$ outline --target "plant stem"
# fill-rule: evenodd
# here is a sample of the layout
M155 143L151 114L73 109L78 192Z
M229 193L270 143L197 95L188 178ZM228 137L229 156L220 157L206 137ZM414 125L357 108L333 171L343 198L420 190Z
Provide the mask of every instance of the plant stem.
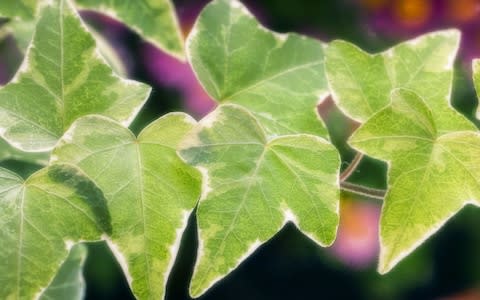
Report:
M363 158L363 154L358 152L357 152L355 156L349 165L340 175L340 181L343 182L347 180L354 172Z
M382 200L384 199L386 192L386 191L382 189L378 189L370 188L363 186L343 181L341 181L340 186L341 190L342 190L370 198Z

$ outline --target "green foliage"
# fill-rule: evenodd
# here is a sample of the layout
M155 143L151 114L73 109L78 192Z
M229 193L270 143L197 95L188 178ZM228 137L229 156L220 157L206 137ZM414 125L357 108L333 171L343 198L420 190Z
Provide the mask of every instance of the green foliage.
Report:
M13 34L18 44L19 48L23 51L28 47L32 37L36 19L38 17L39 7L42 0L4 0L0 2L0 18L5 18L7 23L0 25L0 41L9 34Z
M15 17L23 19L33 19L35 16L38 9L39 0L5 0L0 3L0 16L10 18L15 18Z
M66 259L69 246L78 241L99 239L103 232L111 232L110 217L102 191L95 186L82 172L72 166L55 164L34 174L25 181L13 173L4 169L0 169L0 220L2 248L0 250L0 281L2 285L0 292L0 297L4 299L30 299L46 287L55 275L62 261Z
M77 244L71 249L68 257L62 265L53 281L50 284L40 298L42 300L63 299L80 300L84 298L85 290L85 283L83 278L82 269L87 256L87 249L85 245L81 244Z
M247 256L281 229L286 221L292 221L311 238L321 245L328 245L333 242L338 224L338 206L339 190L337 176L340 160L336 149L326 141L314 136L303 134L284 136L271 139L267 139L264 129L248 111L236 105L223 105L202 120L181 145L180 154L189 163L203 171L204 177L203 195L198 208L197 214L201 245L199 251L198 260L191 286L191 292L194 297L198 296L239 264Z
M75 0L78 8L96 10L121 21L130 26L146 39L151 41L159 47L164 50L179 58L183 58L183 40L173 6L170 0L109 0Z
M308 133L326 137L327 132L315 109L320 99L328 94L324 70L324 57L322 45L319 41L295 34L281 35L263 28L239 1L216 0L206 7L199 17L187 41L187 56L199 80L210 95L218 101L239 104L249 109L262 124L269 136L300 133Z
M7 86L0 90L0 133L8 142L22 150L33 151L46 151L51 149L69 126L79 117L93 113L103 114L129 125L145 100L150 90L145 85L122 79L113 74L110 68L96 52L94 40L82 24L80 19L67 0L58 0L47 6L42 11L33 40L23 64L15 78Z
M476 90L478 95L480 95L480 61L479 59L475 59L472 64L473 72L473 82ZM477 108L477 118L480 117L480 106L478 107Z
M382 53L371 55L364 52L355 46L343 41L334 41L327 47L326 71L334 100L347 115L361 122L365 122L375 113L389 104L391 91L396 88L403 88L412 90L422 97L431 109L435 119L438 120L438 131L445 132L460 130L469 130L475 128L469 122L449 106L453 75L453 63L457 53L460 36L459 32L451 30L428 34L400 44Z
M200 174L180 160L176 154L177 145L184 135L195 126L196 122L186 115L174 112L159 119L144 129L137 138L127 129L120 124L101 116L89 116L77 120L61 140L53 153L52 159L59 162L75 164L85 172L105 193L112 218L113 230L109 241L129 280L135 295L141 299L163 298L165 291L164 287L178 250L178 245L188 217L200 196Z
M461 131L443 134L438 131L439 123L434 120L432 112L419 96L412 92L404 90L396 90L392 95L392 103L369 119L350 139L350 144L357 149L373 157L390 162L389 175L389 190L385 198L380 225L381 249L379 271L385 273L427 238L434 233L467 203L479 204L480 198L480 135L473 131Z
M355 186L348 182L348 174L339 174L341 161L338 151L328 140L327 130L317 112L317 103L330 92L343 113L363 124L349 139L349 144L364 155L388 162L388 184L380 224L381 249L379 271L386 273L441 227L466 204L480 205L480 138L477 128L450 105L454 62L460 38L459 33L453 30L431 33L400 44L379 54L369 54L346 42L334 41L328 45L296 34L279 34L266 30L239 1L214 0L201 13L187 41L186 55L200 82L220 106L199 122L182 113L171 113L151 123L136 137L128 128L149 95L149 86L117 77L100 53L103 44L81 20L75 7L98 10L126 23L147 39L173 55L183 57L183 44L170 1L102 1L76 0L76 7L70 0L18 1L0 1L0 15L9 19L6 25L26 51L25 61L13 80L0 90L0 147L0 161L13 159L47 165L25 180L11 171L0 168L0 299L81 299L85 290L81 272L87 250L77 242L106 240L124 272L135 296L143 300L164 298L167 283L188 218L195 210L198 223L199 250L190 290L193 296L201 295L290 222L320 246L329 246L335 239L339 219L338 204L341 188L368 195L368 189L355 190ZM480 61L473 63L475 87L480 91ZM16 24L26 29L23 35Z

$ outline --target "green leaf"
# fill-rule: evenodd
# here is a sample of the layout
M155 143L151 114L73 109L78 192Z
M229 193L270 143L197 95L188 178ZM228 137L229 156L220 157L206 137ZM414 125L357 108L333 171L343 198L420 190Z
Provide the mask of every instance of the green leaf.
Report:
M77 244L70 251L70 253L67 259L62 265L54 279L40 298L40 300L52 300L56 299L59 300L63 299L76 300L80 300L84 299L85 289L85 282L83 276L83 267L88 254L87 247L81 244Z
M400 44L384 52L372 55L364 52L352 44L342 41L334 41L326 49L326 71L333 98L339 107L349 116L360 122L364 122L377 112L390 103L390 92L396 88L405 88L413 91L423 98L432 111L437 124L438 131L444 133L459 130L474 130L473 125L464 118L449 105L452 86L453 70L453 65L459 45L460 34L456 29L431 33Z
M435 119L433 113L419 96L413 92L405 90L396 90L392 96L392 104L388 106L376 114L354 133L349 143L358 150L372 156L389 162L389 187L383 207L380 223L380 239L381 245L379 271L383 274L387 272L435 232L465 205L469 203L479 205L480 196L480 133L471 131L462 131L443 134L438 130L440 124Z
M473 81L477 95L479 95L480 97L480 59L474 59L472 63L473 75ZM480 106L477 106L477 112L476 114L477 118L480 118Z
M36 15L38 8L38 4L42 1L38 0L2 0L0 3L0 16L3 17L12 18L33 19Z
M114 72L120 76L124 77L128 77L128 71L124 61L119 52L115 47L115 45L111 44L102 33L98 32L96 28L87 24L89 31L95 39L98 50L108 63L110 67L114 70Z
M116 76L104 61L97 53L95 42L67 0L54 1L43 9L32 43L22 67L12 82L0 90L0 134L12 145L22 150L38 152L50 150L75 119L88 114L95 113L111 117L126 125L130 123L144 103L149 92L149 88L142 84L122 79Z
M4 24L0 25L0 40L4 38L7 34L12 34L17 41L19 47L22 52L26 50L31 40L35 26L35 22L38 16L39 8L43 0L2 0L0 3L0 18L5 18L9 20Z
M36 153L28 152L21 151L11 146L4 140L0 139L0 162L11 159L14 160L34 163L35 164L44 166L48 164L49 157L49 153L45 152L40 152Z
M183 39L176 15L174 7L170 0L137 0L133 1L117 0L75 0L79 8L96 10L125 23L142 36L163 50L179 58L184 58Z
M287 221L292 221L307 235L320 245L330 245L335 237L338 221L338 200L339 196L338 175L340 160L337 151L331 144L319 137L303 134L284 136L268 140L262 127L249 112L240 106L230 104L219 106L216 110L201 121L180 146L180 155L189 163L197 167L204 175L203 194L197 210L200 243L197 263L190 288L192 296L197 297L236 267L257 248L280 230Z
M10 145L4 141L5 140L0 139L0 161L2 161L10 158L11 154L11 149L12 149Z
M196 122L187 115L180 113L172 113L157 120L143 130L137 139L130 131L114 121L98 116L88 116L77 120L60 141L52 156L53 160L75 164L93 179L107 197L113 225L113 232L109 243L114 253L121 264L134 293L139 299L159 299L164 297L166 282L176 256L181 236L186 226L188 217L195 206L200 195L201 183L201 176L196 169L185 164L176 154L177 143L192 129Z
M326 79L324 73L324 62L323 45L319 41L294 34L281 35L269 31L260 25L245 7L237 0L215 0L203 10L187 40L187 56L199 80L210 96L218 101L239 104L249 109L265 128L269 136L300 133L308 133L327 137L327 132L315 109L319 101L328 94Z
M68 165L53 165L34 174L25 181L13 173L5 169L0 169L0 237L0 258L1 262L0 267L0 299L31 299L49 284L55 275L62 262L67 258L68 250L72 243L82 240L98 240L102 233L111 231L110 217L106 205L105 199L101 191L77 169Z

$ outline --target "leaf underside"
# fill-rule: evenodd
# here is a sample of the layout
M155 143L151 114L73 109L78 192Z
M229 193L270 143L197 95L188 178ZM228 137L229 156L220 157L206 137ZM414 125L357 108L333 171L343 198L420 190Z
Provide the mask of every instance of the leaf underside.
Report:
M63 299L76 300L80 300L84 299L85 293L85 282L83 276L83 268L87 255L87 247L82 244L78 244L71 248L68 258L62 265L54 279L42 295L41 294L40 300L58 300Z

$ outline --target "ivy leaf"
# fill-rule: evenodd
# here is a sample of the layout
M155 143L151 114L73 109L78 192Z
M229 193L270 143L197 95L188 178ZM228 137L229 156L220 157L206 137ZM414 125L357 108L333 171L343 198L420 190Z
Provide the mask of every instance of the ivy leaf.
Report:
M17 149L11 146L6 142L0 138L0 162L11 159L20 161L29 162L39 165L43 165L44 166L48 164L49 158L49 153L45 152L34 153L30 152L24 152Z
M23 150L35 152L50 150L74 120L84 115L95 113L108 116L128 125L144 103L149 92L149 88L142 84L122 79L113 74L110 68L97 53L94 40L85 28L77 14L70 5L68 0L56 0L43 9L32 43L25 60L19 72L12 82L0 90L0 134L12 145Z
M180 146L179 153L188 163L197 167L204 175L204 183L203 194L197 210L200 243L197 262L190 289L192 296L197 297L237 266L257 248L280 230L287 221L292 221L307 235L322 246L330 245L334 240L338 223L338 207L339 189L337 177L340 161L337 151L331 144L319 137L303 134L284 136L269 140L261 126L249 112L240 106L229 104L221 106L201 121Z
M472 63L473 73L473 81L477 95L480 95L480 59L474 59ZM478 106L476 116L477 114L477 118L480 118L480 106Z
M460 130L475 130L475 127L449 105L452 86L453 70L453 65L459 45L460 33L454 29L427 34L400 44L384 52L372 55L364 52L352 44L342 41L334 41L326 49L326 71L333 98L339 107L349 116L360 122L364 122L377 112L390 103L390 92L396 88L403 88L412 90L422 97L432 111L437 124L438 131L443 133Z
M80 244L76 244L70 251L70 253L67 259L62 265L54 279L40 298L40 300L62 299L79 300L84 299L85 289L85 282L83 276L83 268L87 255L87 246Z
M127 1L121 0L75 0L79 8L95 10L117 19L125 23L142 36L163 50L179 58L184 58L183 39L176 15L174 7L170 0L158 0L154 1L144 0Z
M9 144L4 141L5 140L0 139L0 162L10 158L11 154L11 148Z
M109 243L114 253L121 264L134 293L139 299L159 299L164 297L166 282L176 256L181 236L186 226L188 217L200 196L201 176L194 168L187 165L176 155L176 145L195 124L194 120L182 113L172 113L159 119L143 130L137 139L130 131L114 121L98 116L87 116L76 121L60 141L53 153L53 160L75 164L85 172L101 188L108 200L109 209L112 216L113 230Z
M4 0L0 2L0 16L9 18L14 17L26 19L33 19L35 16L38 8L39 0Z
M199 80L210 96L218 101L239 104L249 109L265 128L269 136L300 133L308 133L327 137L327 131L319 117L316 108L320 98L324 98L328 93L324 70L323 44L318 41L295 34L280 35L269 31L260 25L245 7L237 0L215 0L203 10L187 40L187 56Z
M31 299L49 284L55 275L60 265L67 257L69 248L72 243L82 240L98 240L102 233L111 231L110 216L107 209L105 199L101 191L77 169L68 165L53 165L37 172L25 181L13 173L5 169L0 169L0 229L0 242L1 246L0 251L0 281L1 285L0 294L0 299Z
M37 19L40 5L43 0L2 0L0 3L0 18L7 18L7 23L0 25L0 40L7 34L12 34L16 40L21 51L26 50L31 40L35 25L35 20Z
M441 227L450 218L467 204L480 204L480 134L472 131L461 131L443 134L438 130L440 123L435 120L433 112L419 96L413 92L405 90L395 90L392 96L392 104L377 113L354 133L349 142L356 149L374 157L390 162L389 177L389 187L383 207L380 223L380 239L381 245L379 271L383 274L387 272Z

